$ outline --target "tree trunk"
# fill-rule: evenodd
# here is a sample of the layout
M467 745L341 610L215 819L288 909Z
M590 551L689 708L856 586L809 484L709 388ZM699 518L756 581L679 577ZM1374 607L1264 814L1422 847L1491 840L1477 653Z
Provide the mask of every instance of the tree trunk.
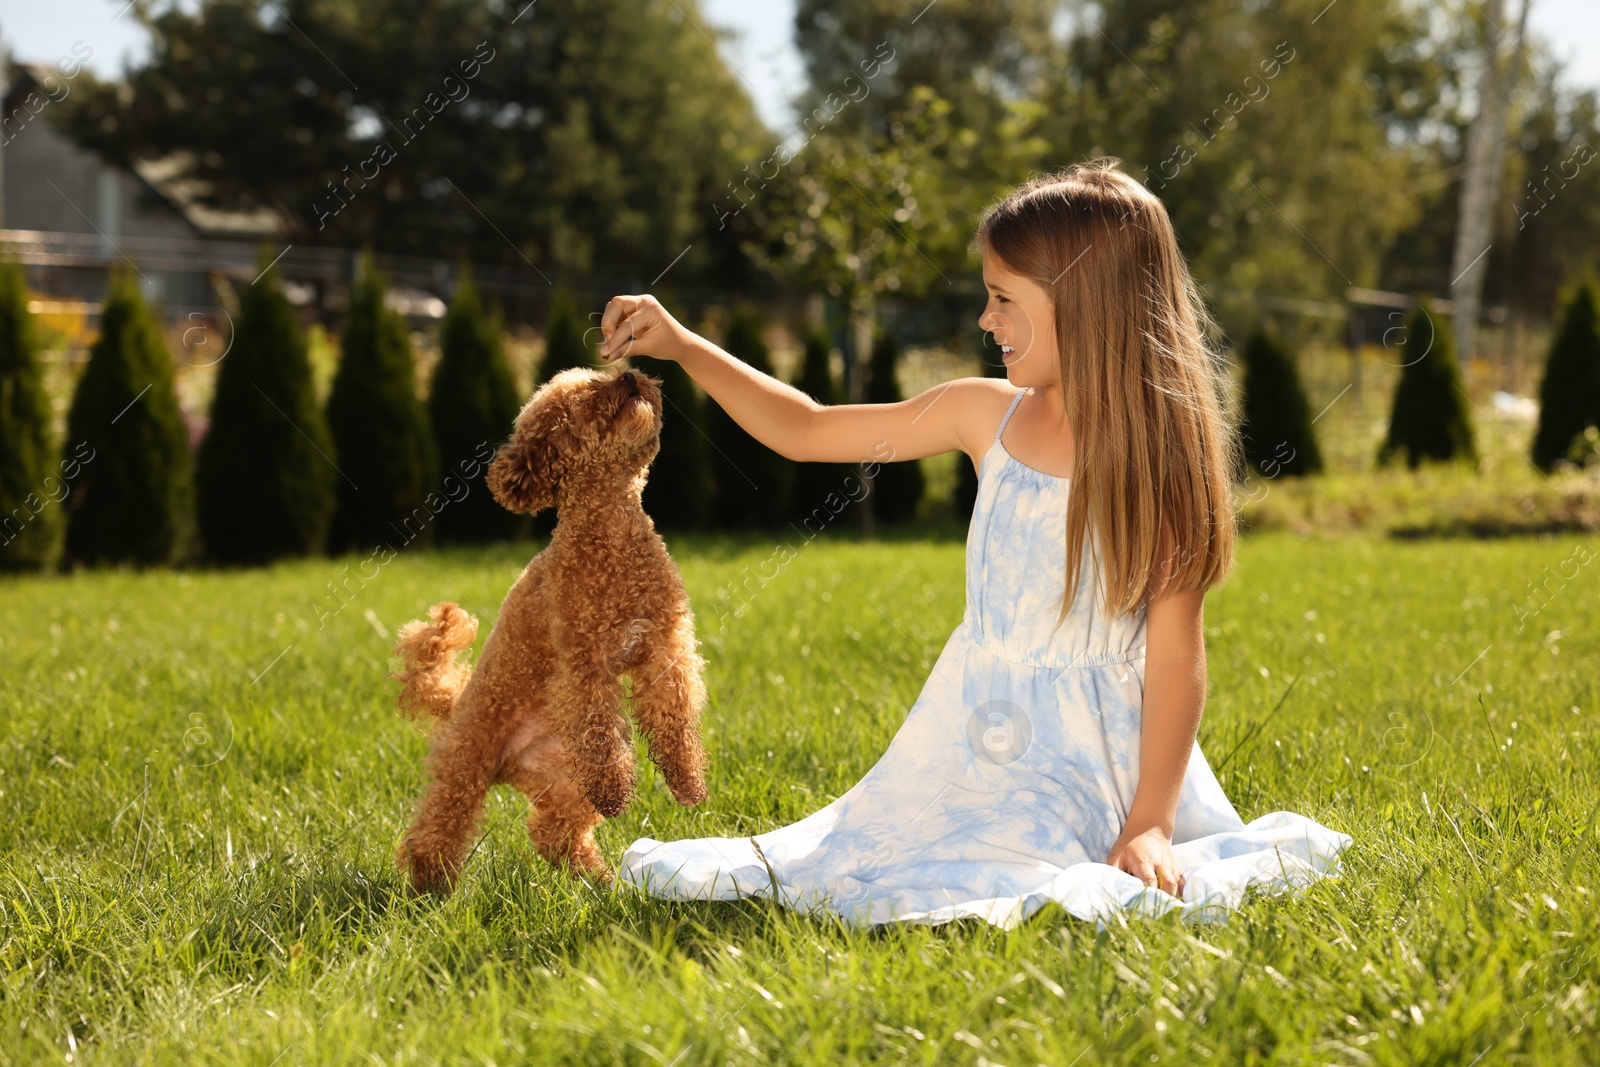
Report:
M1509 71L1501 70L1501 46L1504 0L1484 0L1485 34L1482 63L1478 86L1479 108L1470 130L1465 160L1466 167L1452 259L1450 296L1454 303L1454 330L1463 362L1476 354L1474 339L1493 228L1495 199L1499 190L1507 141L1506 120L1510 94L1519 76L1522 45L1531 0L1523 0Z

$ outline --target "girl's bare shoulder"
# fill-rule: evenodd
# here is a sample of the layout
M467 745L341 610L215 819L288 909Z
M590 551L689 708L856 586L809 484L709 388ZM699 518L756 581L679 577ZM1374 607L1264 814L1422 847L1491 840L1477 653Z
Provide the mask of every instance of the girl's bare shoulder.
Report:
M951 418L955 425L964 450L977 462L991 444L1005 414L1021 390L1004 378L968 377L946 382L946 398L951 404Z

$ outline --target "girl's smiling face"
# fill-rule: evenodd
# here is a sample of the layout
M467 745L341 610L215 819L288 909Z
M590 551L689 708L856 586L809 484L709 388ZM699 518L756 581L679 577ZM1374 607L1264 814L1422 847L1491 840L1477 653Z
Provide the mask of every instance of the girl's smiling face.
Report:
M1009 382L1021 388L1055 385L1059 389L1061 372L1056 337L1053 295L1028 278L1011 271L986 247L982 252L982 272L989 298L979 321L980 329L992 334L994 342L1000 347Z

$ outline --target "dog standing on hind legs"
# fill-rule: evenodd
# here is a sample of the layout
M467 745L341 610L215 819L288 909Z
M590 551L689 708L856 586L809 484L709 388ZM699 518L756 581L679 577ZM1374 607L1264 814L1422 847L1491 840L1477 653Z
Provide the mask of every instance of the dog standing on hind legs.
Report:
M436 718L427 759L428 782L396 859L417 891L449 892L479 832L487 790L506 782L529 797L528 835L537 851L558 868L609 882L612 872L593 839L596 825L623 810L633 795L636 768L630 724L623 714L622 676L632 678L630 709L669 788L680 804L696 805L706 797L698 723L706 698L691 611L678 569L640 502L649 467L658 452L663 403L658 381L632 370L614 374L576 367L557 374L530 398L488 471L488 486L503 507L530 514L554 505L559 520L548 546L531 560L509 592L475 668L455 661L474 641L478 623L454 603L442 602L400 630L395 651L402 661L400 707Z

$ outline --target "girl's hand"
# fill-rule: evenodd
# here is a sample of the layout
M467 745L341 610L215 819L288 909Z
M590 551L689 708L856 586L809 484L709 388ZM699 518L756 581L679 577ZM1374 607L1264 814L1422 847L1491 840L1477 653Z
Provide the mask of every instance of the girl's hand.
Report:
M1106 863L1133 875L1149 886L1153 885L1175 897L1182 897L1186 883L1186 879L1175 858L1169 837L1158 827L1152 827L1144 831L1130 834L1126 828L1110 851Z
M624 296L613 297L606 306L601 323L603 343L599 351L600 358L607 363L633 355L645 355L660 359L677 361L690 335L662 306L652 295Z

